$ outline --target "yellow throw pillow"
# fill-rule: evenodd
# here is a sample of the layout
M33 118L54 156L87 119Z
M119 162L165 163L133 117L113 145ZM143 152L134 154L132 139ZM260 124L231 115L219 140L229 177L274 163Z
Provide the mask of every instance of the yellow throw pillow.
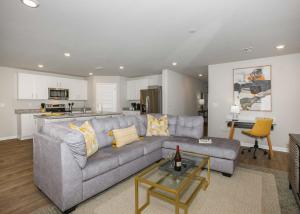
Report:
M113 135L114 139L113 143L113 147L117 147L118 148L131 143L135 141L139 140L139 135L138 137L137 131L134 125L127 128L119 129L112 130Z
M153 116L149 114L147 116L147 131L146 136L169 136L168 123L168 119L167 115L165 115L158 119Z
M99 147L98 142L97 144L96 136L95 132L93 128L88 121L86 121L79 127L74 124L70 123L69 126L69 128L76 130L82 133L84 137L86 146L87 157L89 157L93 155L94 153L98 151Z

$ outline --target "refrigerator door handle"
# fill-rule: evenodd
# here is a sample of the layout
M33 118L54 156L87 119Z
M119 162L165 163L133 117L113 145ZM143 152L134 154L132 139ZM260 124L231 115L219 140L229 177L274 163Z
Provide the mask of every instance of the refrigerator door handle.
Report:
M146 96L146 113L149 113L150 97L148 96Z

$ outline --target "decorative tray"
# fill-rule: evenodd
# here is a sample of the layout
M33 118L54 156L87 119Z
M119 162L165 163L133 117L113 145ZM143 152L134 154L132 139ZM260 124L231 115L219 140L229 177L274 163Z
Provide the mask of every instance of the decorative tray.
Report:
M174 160L170 160L163 164L159 167L160 169L171 173L172 175L176 176L180 176L186 173L186 171L195 166L195 161L190 159L182 158L182 160L181 171L178 171L174 170Z

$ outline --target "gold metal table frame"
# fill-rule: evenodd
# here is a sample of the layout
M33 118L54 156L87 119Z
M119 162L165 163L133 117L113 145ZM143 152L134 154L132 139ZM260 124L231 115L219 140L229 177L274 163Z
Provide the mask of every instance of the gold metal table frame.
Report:
M179 214L179 209L182 208L185 214L188 214L188 209L190 205L197 195L201 189L206 190L210 182L210 157L201 155L202 156L192 153L185 153L184 154L196 156L199 156L204 159L192 170L192 172L186 174L184 179L181 183L178 188L174 189L160 184L166 177L170 175L168 172L166 175L156 182L150 181L143 177L149 173L154 170L158 170L159 166L168 161L163 159L159 162L154 164L143 171L135 177L135 213L140 214L150 203L150 196L158 198L166 202L173 204L175 207L175 213ZM145 184L151 186L147 190L147 196L146 201L140 208L139 203L139 184ZM180 196L196 179L199 183L185 202L180 201ZM205 178L199 175L203 170L206 165L207 167L207 174ZM169 193L175 197L171 197L163 192ZM161 190L161 192L155 191L157 190Z

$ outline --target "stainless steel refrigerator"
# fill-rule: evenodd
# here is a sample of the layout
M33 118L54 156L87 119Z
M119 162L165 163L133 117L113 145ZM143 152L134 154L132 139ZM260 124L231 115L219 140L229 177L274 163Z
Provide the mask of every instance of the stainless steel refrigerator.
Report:
M162 88L160 87L154 87L156 88L152 88L141 90L140 93L140 98L141 110L140 108L141 114L156 113L162 113Z

